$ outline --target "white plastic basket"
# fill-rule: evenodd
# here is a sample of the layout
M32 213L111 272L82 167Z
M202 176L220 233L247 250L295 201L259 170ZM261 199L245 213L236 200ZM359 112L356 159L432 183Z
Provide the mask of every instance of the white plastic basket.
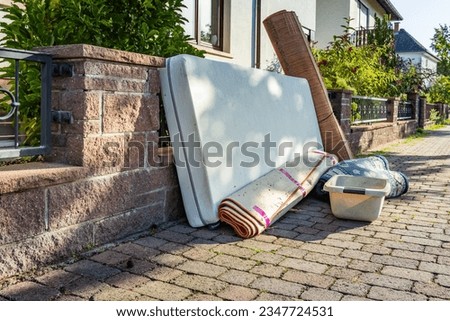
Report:
M385 197L390 191L390 186L386 179L359 176L339 175L334 175L324 186L324 190L330 193L331 208L333 215L339 218L345 219L365 221L373 221L377 219L381 212Z

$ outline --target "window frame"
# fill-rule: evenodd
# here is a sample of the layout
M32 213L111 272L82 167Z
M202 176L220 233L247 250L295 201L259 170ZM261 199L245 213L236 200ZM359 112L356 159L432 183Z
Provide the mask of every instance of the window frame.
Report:
M212 43L201 40L201 5L205 1L199 0L193 0L192 2L195 7L194 10L194 34L189 36L193 37L192 41L195 45L203 48L212 49L216 51L224 51L224 0L211 0L211 5L212 9L217 8L217 6L213 6L213 1L216 1L218 5L218 17L217 21L218 23L218 38L219 40L217 45L213 45Z
M359 24L358 28L361 29L365 29L365 30L369 29L370 18L370 14L369 7L364 4L361 0L358 0L358 16L359 14L358 20L359 18L358 24ZM365 15L366 20L365 18L364 27L362 24L362 15L363 11Z

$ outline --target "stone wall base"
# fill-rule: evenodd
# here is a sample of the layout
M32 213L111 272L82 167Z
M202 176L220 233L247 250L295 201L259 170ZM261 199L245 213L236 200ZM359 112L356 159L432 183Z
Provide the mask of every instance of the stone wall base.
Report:
M399 121L395 123L385 122L368 125L351 126L351 131L347 138L354 154L359 154L368 150L373 149L379 146L384 145L409 136L410 135L415 133L417 129L417 120L408 120L406 121Z
M0 169L0 184L2 191L0 198L0 279L22 272L34 269L63 260L87 249L121 239L140 232L149 231L162 223L179 219L185 216L174 166L146 169L139 169L100 176L91 177L85 168L52 163L35 163L31 164L8 166Z

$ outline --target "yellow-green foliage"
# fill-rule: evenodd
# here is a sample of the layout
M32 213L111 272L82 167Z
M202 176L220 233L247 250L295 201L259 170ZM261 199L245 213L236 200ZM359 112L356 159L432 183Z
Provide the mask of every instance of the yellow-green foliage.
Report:
M315 55L327 89L351 89L355 94L365 96L382 96L393 91L393 85L396 80L395 69L384 67L381 60L384 53L385 48L372 46L355 47L349 42L341 38L337 38L330 49L324 50L315 50Z
M450 76L439 76L436 80L432 87L430 88L429 93L427 96L427 100L431 102L440 102L450 104Z
M376 18L376 28L368 39L368 44L359 47L355 46L352 40L355 30L349 26L350 19L346 19L347 25L344 26L344 33L340 36L335 36L329 47L325 49L312 49L326 86L329 89L348 89L353 91L355 95L384 97L395 96L399 95L405 87L408 87L410 80L402 78L398 65L398 61L393 46L393 31L387 28L388 22L388 18Z

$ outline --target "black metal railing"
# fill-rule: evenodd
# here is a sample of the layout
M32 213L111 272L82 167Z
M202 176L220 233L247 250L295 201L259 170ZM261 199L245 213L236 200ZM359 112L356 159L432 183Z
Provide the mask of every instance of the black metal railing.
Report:
M413 117L413 106L411 102L405 101L401 101L399 102L398 111L398 115L397 119L402 120L412 119Z
M309 43L313 42L315 39L315 32L313 30L306 27L302 26L303 31L305 34Z
M3 69L10 69L11 73L3 74L0 80L0 100L2 103L0 107L0 161L26 156L31 156L47 154L50 150L50 139L51 131L50 127L51 117L51 92L52 70L52 59L50 55L36 52L4 48L0 48L0 64ZM36 75L36 79L28 79L28 81L40 81L40 105L35 107L41 109L36 112L40 119L40 137L38 146L33 145L21 144L24 140L24 131L21 127L21 107L21 99L20 95L21 77L25 77L23 67L24 63L40 64L40 74Z
M379 98L356 96L352 96L352 124L368 123L379 122L387 120L387 99Z

